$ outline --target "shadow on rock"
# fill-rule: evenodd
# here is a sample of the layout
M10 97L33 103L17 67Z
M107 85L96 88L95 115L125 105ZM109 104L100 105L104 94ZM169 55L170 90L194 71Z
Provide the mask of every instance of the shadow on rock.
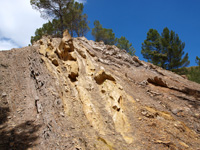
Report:
M7 118L10 111L11 110L7 107L0 107L0 125L1 125L7 121L9 119Z
M9 112L9 108L5 107L6 108L0 107L0 147L1 150L25 150L34 146L36 146L36 143L35 143L38 138L38 137L36 134L36 133L39 129L42 126L40 125L35 125L33 121L27 121L13 127L8 126L7 124Z
M188 102L188 104L192 105L194 107L192 108L198 109L200 106L200 101L196 100L191 100L187 98L180 96L175 96L178 98Z

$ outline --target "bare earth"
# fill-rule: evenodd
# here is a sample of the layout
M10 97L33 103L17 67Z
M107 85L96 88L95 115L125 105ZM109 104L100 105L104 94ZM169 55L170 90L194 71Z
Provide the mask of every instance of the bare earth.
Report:
M63 39L45 37L32 46L0 52L0 149L3 150L196 150L200 149L200 85L190 81L176 74L140 60L136 57L131 56L114 46L110 46L106 45L102 42L89 41L85 38L72 38L65 32Z

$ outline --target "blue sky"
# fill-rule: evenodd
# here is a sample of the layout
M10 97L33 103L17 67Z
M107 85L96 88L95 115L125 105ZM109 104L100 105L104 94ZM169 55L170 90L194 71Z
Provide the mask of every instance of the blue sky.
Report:
M84 11L88 16L88 20L90 20L90 27L93 28L93 22L98 19L104 28L111 28L117 37L125 36L133 45L136 50L136 54L142 61L143 59L141 52L141 46L142 42L146 39L146 34L150 28L157 29L161 34L163 28L167 27L171 30L175 31L179 36L182 41L186 44L184 51L189 53L190 66L196 65L195 61L195 57L200 55L200 0L123 0L76 0L80 2L84 2ZM41 27L43 23L47 22L47 20L42 19L37 11L32 9L30 5L30 0L0 0L0 50L4 50L19 47L27 46L30 42L30 38L34 33L37 28ZM92 36L90 31L87 36L88 39L93 40Z
M179 36L180 39L186 44L184 51L189 53L190 67L196 65L195 60L196 56L200 56L200 0L128 0L124 1L120 0L88 0L85 4L84 11L88 16L88 20L90 20L90 27L93 28L93 24L94 20L99 20L104 28L111 28L117 37L125 36L133 45L136 50L136 54L139 58L143 60L141 53L141 44L146 38L147 33L150 28L156 29L161 33L164 28L167 27L171 30L175 31ZM90 33L87 36L88 39L93 39Z

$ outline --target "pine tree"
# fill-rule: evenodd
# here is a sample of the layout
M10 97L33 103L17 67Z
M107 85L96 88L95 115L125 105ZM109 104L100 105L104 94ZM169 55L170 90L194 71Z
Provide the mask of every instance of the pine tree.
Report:
M148 60L148 62L150 62L154 64L159 66L164 67L164 62L162 61L166 59L166 54L164 54L161 48L161 44L160 39L161 37L157 30L153 29L150 29L147 34L147 38L144 42L143 44L142 42L142 48L141 52L144 58Z
M61 37L63 32L63 29L68 29L72 37L75 36L85 36L89 30L90 29L88 25L89 21L87 21L87 15L85 14L83 14L83 8L84 8L83 4L76 2L73 1L75 0L71 0L71 1L67 3L65 8L61 9L63 10L62 20L58 18L54 19L43 25L43 27L36 29L35 36L32 36L31 39L31 43L38 40L44 35L50 35L56 37Z
M129 43L129 42L126 38L122 36L121 38L116 38L117 44L116 45L118 48L126 50L129 54L133 56L134 54L135 56L135 50L133 46L132 47L132 43Z
M74 0L68 3L67 8L67 9L64 14L64 25L66 26L70 33L72 37L75 35L79 37L81 36L85 36L89 30L90 29L88 25L89 21L87 19L87 15L85 14L83 14L83 9L84 7L82 3L74 2Z
M94 37L96 42L98 42L102 40L103 40L103 28L99 21L95 20L97 21L94 21L94 28L92 30L92 34Z
M165 68L170 70L172 69L176 69L181 67L185 67L189 65L190 61L188 59L188 52L183 58L184 52L183 50L185 46L185 43L180 40L178 34L175 34L175 32L171 30L170 32L168 28L164 28L163 31L162 35L161 42L162 49L165 54L167 54L167 58L165 64Z
M63 17L66 10L67 4L72 0L30 0L30 2L33 8L40 11L42 17L46 19L58 19L60 22L60 29L62 33L64 29L64 21Z
M134 54L135 56L135 50L131 43L124 37L123 36L120 38L116 38L115 36L115 32L114 34L112 29L107 29L102 27L102 26L98 20L97 19L94 23L94 28L92 30L92 34L97 42L102 41L106 44L111 45L116 45L118 48L126 50L129 54L133 56Z
M176 33L173 31L169 31L169 29L168 28L164 28L162 33L160 37L160 34L154 29L150 29L148 33L147 34L147 38L142 45L142 49L141 53L143 54L143 57L154 64L162 67L169 70L188 66L190 62L189 63L188 56L188 52L184 57L184 52L183 50L185 46L185 43L180 40L178 34L174 34Z
M200 59L197 55L196 58L196 60L195 61L200 68Z
M62 35L62 34L59 29L59 21L55 19L54 20L53 19L51 23L50 21L47 23L43 24L43 26L35 31L35 36L31 36L31 42L33 45L33 42L38 40L42 38L42 36L47 35L45 36L50 35L57 37L61 37Z
M94 28L92 30L92 34L97 42L102 41L106 44L110 45L114 45L116 43L115 34L112 29L109 29L103 28L99 21L96 20L94 23Z

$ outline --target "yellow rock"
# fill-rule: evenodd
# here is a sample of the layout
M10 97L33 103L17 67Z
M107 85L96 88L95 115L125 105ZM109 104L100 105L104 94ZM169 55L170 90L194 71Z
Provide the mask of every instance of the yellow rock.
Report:
M66 63L68 70L70 79L75 80L76 80L76 78L78 75L79 69L78 62L74 61L67 61Z
M115 80L110 73L103 71L105 70L100 70L95 76L94 78L97 83L97 84L101 84L106 80L108 80L115 81Z
M179 144L186 148L189 148L189 146L185 143L181 141L179 141Z

